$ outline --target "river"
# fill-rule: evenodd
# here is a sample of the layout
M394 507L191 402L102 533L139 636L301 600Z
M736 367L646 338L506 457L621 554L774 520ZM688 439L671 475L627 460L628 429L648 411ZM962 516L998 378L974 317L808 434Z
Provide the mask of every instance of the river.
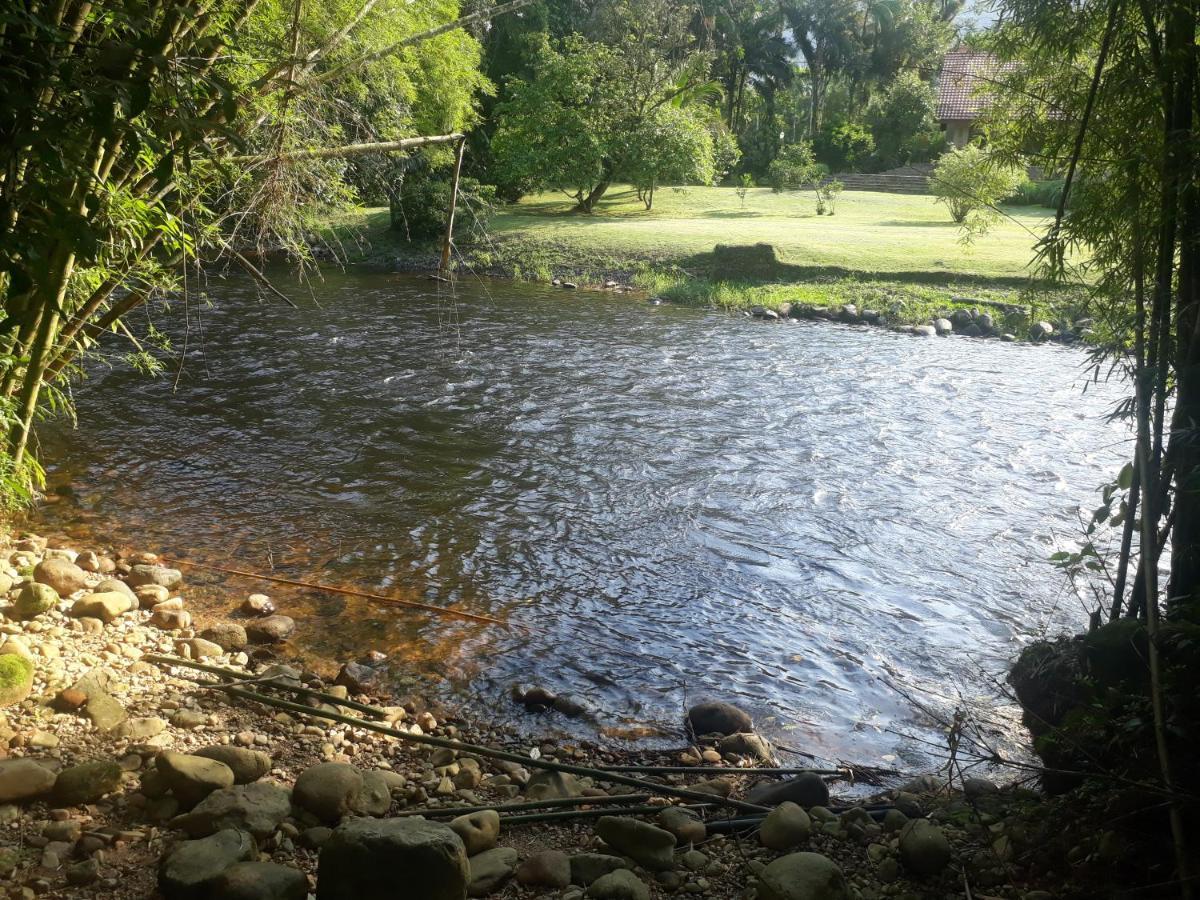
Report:
M148 379L123 364L93 365L77 390L78 428L60 422L41 429L51 482L67 496L43 512L51 527L192 559L317 580L498 616L517 626L505 628L430 616L317 592L268 590L298 622L297 646L333 660L380 649L433 679L446 698L495 722L538 733L677 736L683 709L702 698L729 698L747 707L780 743L828 758L903 768L927 766L944 740L935 718L970 700L1000 742L1020 743L1016 717L992 682L1027 641L1079 626L1086 612L1047 557L1078 533L1077 509L1097 505L1097 487L1121 465L1124 431L1103 420L1119 396L1118 385L1086 383L1085 356L1076 350L960 338L928 339L824 323L771 324L713 311L651 306L635 299L502 282L443 284L406 276L334 273L294 293L301 309L262 299L243 279L211 280L206 296L148 316L185 356L183 370ZM525 713L507 698L517 680L580 695L595 712L594 723ZM216 578L191 570L190 582L210 585ZM265 586L234 580L246 594Z

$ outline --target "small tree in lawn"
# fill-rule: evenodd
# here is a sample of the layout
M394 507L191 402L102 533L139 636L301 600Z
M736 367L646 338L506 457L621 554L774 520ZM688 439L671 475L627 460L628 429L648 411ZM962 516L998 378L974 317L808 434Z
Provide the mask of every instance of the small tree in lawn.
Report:
M630 134L621 171L633 185L648 211L652 208L655 191L659 183L711 183L714 176L713 138L705 123L689 109L665 105L651 112L641 124Z
M931 193L948 208L954 221L964 226L968 233L983 233L997 218L996 205L1016 191L1025 178L1024 173L1018 168L994 158L978 145L972 144L948 152L939 158L928 181Z
M736 193L743 208L744 208L746 197L750 188L753 184L753 177L748 173L743 173L740 177L739 183L736 189Z
M798 190L814 183L819 177L821 170L814 157L812 144L802 141L784 147L768 167L768 177L774 192L779 193L788 190Z

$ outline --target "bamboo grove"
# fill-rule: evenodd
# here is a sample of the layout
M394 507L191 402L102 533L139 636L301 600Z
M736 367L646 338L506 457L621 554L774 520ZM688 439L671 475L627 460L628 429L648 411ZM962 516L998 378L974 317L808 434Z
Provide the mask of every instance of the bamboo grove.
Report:
M345 165L338 145L395 150L399 139L455 131L471 123L479 91L487 88L478 72L479 46L466 28L530 2L518 0L460 17L456 0L409 4L388 0L345 0L320 4L298 0L19 0L0 11L0 422L3 427L0 480L7 503L26 495L41 475L29 443L38 411L67 405L62 385L85 351L106 331L119 330L140 350L121 320L154 296L188 297L189 264L225 256L255 271L245 247L306 251L304 209L314 201L331 202ZM349 120L339 114L356 100L378 98L369 114Z

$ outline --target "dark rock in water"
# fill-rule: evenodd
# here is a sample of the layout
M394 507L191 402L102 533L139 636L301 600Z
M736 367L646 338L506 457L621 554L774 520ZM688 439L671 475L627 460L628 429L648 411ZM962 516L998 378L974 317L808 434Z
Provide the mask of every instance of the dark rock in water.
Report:
M179 570L156 565L133 565L127 578L128 585L133 588L150 584L160 585L168 590L173 590L182 583L182 574Z
M319 854L317 900L464 900L469 882L469 865L462 842L447 826L415 818L352 819L338 827L322 847Z
M577 289L578 285L576 283L568 281L561 282L561 287L567 290L573 290Z
M952 324L956 330L960 330L974 323L973 318L970 311L965 309L955 309L949 317Z
M958 330L961 335L969 337L978 337L982 336L982 333L978 326L972 323Z
M248 638L246 630L242 625L234 623L220 623L204 630L200 633L200 637L216 644L225 651L235 651L243 649L248 645Z
M818 853L802 852L781 857L770 864L762 871L759 880L758 900L849 900L851 895L842 871L832 860Z
M694 735L718 734L724 736L741 732L753 732L753 721L749 714L731 704L723 702L708 702L693 706L687 713L687 725Z
M577 718L585 715L588 711L586 706L582 701L575 697L570 695L560 695L555 698L553 705L554 710L570 717Z
M840 321L850 324L855 324L859 322L860 318L856 304L844 304L840 309L838 315Z
M987 313L981 313L974 320L976 325L984 335L990 334L994 326L994 321L992 316Z
M815 806L827 806L829 799L828 786L820 776L812 773L806 773L777 782L765 782L754 787L747 795L747 800L752 803L764 806L776 806L786 801L790 801L805 809Z
M203 839L183 842L164 857L159 869L158 886L166 900L203 900L210 896L211 887L230 869L238 863L252 859L256 853L255 843L251 836L243 832L232 830L224 830Z
M388 675L386 668L376 665L369 665L359 662L348 662L342 666L334 681L336 685L346 686L352 692L362 694L377 694L385 689Z
M1101 684L1108 687L1134 687L1149 681L1148 656L1148 633L1144 624L1140 619L1121 618L1107 623L1089 632L1084 638L1084 651L1088 672Z
M216 900L304 900L308 895L308 881L306 875L298 869L274 863L252 861L235 864L222 875L213 886L212 897Z
M1030 645L1022 651L1008 678L1025 713L1024 722L1035 737L1060 724L1068 713L1084 701L1087 695L1083 680L1083 642L1071 640L1060 640L1053 642L1040 641Z
M249 624L246 628L248 639L252 642L258 644L280 643L286 640L295 631L295 623L293 619L285 615L276 614L259 619Z

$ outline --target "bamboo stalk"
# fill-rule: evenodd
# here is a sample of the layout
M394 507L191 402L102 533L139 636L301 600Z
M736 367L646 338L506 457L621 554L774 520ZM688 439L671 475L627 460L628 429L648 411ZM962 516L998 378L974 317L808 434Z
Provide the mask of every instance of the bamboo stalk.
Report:
M786 775L815 774L825 776L843 776L847 774L845 770L786 767L750 767L740 768L736 767L672 766L651 766L624 765L620 766L600 766L604 771L623 772L639 772L647 774L722 774L745 775Z
M501 827L575 819L596 818L614 814L613 810L601 809L579 810L567 810L512 816L500 816ZM644 815L657 814L667 807L660 805L645 805L619 809L620 815ZM703 807L693 806L684 806L679 808L696 810Z
M432 145L452 143L463 139L464 135L458 132L440 135L414 137L393 141L386 141L351 144L328 148L309 148L274 154L253 154L233 156L228 159L229 163L244 164L271 161L291 161L305 159L341 158L383 152L389 152L412 149Z
M650 794L627 794L599 797L580 797L552 798L541 800L497 805L457 806L404 810L396 814L400 817L422 816L427 818L454 817L485 811L493 810L499 813L524 811L555 807L589 806L589 805L604 806L633 803L642 803L650 798Z
M310 707L228 685L210 685L238 698L318 718L323 718L393 737L403 741L445 748L476 755L513 762L524 766L592 778L596 780L628 785L647 792L702 803L716 804L747 812L765 812L768 808L755 804L694 790L659 784L595 768L529 757L516 753L425 734L414 734L328 710ZM174 665L196 668L190 661L148 653L143 659L165 665ZM279 685L280 690L292 690L291 686ZM237 677L241 673L229 672L232 676Z
M169 559L173 564L202 569L261 580L275 583L356 597L382 603L396 605L464 618L469 620L511 627L524 627L482 614L472 613L447 607L443 607L350 589L319 584L212 565L198 563L177 559Z
M460 178L466 144L465 137L458 142L456 160L453 175L451 193L438 272L441 274L445 273L449 266L451 247L457 200L459 191Z

